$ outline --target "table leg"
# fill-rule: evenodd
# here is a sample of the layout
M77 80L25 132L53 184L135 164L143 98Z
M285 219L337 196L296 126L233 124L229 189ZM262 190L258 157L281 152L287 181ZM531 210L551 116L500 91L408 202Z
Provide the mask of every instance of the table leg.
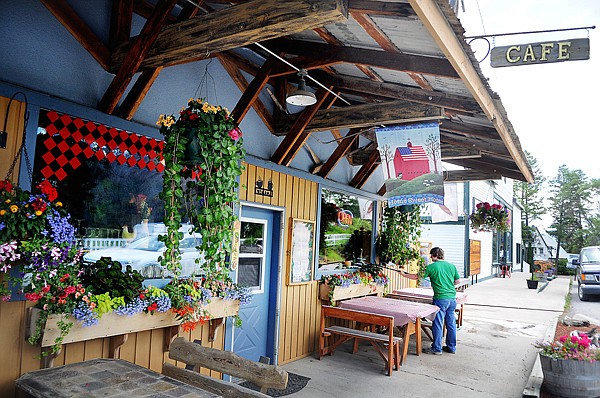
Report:
M422 341L421 337L422 337L421 331L420 318L417 318L415 322L415 328L416 348L416 353L417 357L422 351Z
M411 323L409 323L403 326L404 333L403 331L403 348L402 361L402 365L405 361L408 353L408 348L410 335L410 331L409 330Z

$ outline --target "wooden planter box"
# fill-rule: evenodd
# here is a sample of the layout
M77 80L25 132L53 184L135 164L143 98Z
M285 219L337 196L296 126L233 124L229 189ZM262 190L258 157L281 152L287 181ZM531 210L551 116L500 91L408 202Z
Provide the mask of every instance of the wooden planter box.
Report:
M335 286L332 297L329 296L330 288L328 284L320 284L319 289L319 297L321 300L335 302L340 300L376 294L379 295L383 293L384 289L384 285L371 284L367 285L361 284L354 284L347 287Z
M63 341L64 344L114 336L179 325L176 315L171 311L152 314L140 313L130 316L111 313L104 314L97 325L84 327L82 323L70 318L73 323L73 327ZM205 308L211 315L211 319L217 319L237 315L239 311L240 304L239 300L225 300L218 298L213 298ZM48 317L42 336L41 347L48 347L53 345L55 340L60 334L57 324L62 315L54 314ZM40 316L41 309L30 307L28 327L26 331L27 338L35 331L36 323Z

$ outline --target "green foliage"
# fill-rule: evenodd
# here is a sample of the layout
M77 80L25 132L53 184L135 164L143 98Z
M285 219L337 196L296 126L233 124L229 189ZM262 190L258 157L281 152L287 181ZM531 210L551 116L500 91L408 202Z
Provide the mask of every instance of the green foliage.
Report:
M138 294L141 289L144 278L139 272L134 270L129 264L123 270L120 262L114 261L109 257L103 257L95 263L87 267L82 279L84 283L89 286L88 289L98 294L108 293L110 297L122 297L131 298Z
M482 231L487 231L506 232L510 230L508 215L508 211L501 204L491 204L487 202L477 203L475 210L469 217L471 228Z
M204 254L206 272L210 274L227 273L226 260L230 252L234 221L233 204L237 199L237 179L242 173L241 160L246 156L242 144L242 134L225 108L210 105L202 100L191 99L176 120L173 116L161 116L158 122L161 126L161 132L165 137L164 147L165 169L163 180L163 191L160 196L165 203L165 223L168 235L161 237L166 247L165 254L160 263L176 275L180 275L180 263L181 255L179 246L182 211L202 237L201 244L196 248ZM181 185L185 182L185 191Z
M385 263L390 262L401 265L405 265L414 260L419 261L419 265L422 265L422 259L419 249L419 238L421 234L420 207L416 206L411 208L399 207L386 207L384 209L381 225L381 232L377 240L377 249L381 262Z
M111 312L115 309L122 305L125 305L125 301L124 297L111 298L109 293L107 292L105 293L93 295L90 297L90 301L95 304L94 312L100 317L104 314Z
M574 268L567 268L567 259L559 259L557 269L557 274L560 275L575 275L576 273L576 269Z

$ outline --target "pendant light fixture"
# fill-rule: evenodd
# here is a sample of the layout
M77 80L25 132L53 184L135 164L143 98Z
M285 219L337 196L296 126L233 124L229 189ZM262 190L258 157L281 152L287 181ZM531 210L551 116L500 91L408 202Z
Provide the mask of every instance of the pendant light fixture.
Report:
M307 74L306 70L302 69L297 73L300 78L298 89L291 93L286 97L286 102L289 104L299 106L307 106L315 104L317 101L316 97L314 93L306 90L306 84L304 78Z

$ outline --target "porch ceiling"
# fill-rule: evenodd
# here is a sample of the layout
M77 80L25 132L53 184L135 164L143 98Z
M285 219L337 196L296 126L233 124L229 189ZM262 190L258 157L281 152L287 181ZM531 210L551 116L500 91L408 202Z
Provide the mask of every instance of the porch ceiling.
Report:
M463 29L446 0L373 1L367 0L238 0L160 0L153 2L141 0L114 1L109 44L102 43L65 0L41 0L44 4L106 71L116 74L98 106L103 112L131 119L163 68L213 57L217 58L243 93L232 113L238 124L252 106L271 132L285 137L270 159L276 163L288 166L313 132L331 131L339 145L330 155L312 168L313 172L325 178L341 158L346 157L351 164L362 166L350 183L359 189L380 164L372 128L420 120L440 120L442 159L467 169L447 172L446 180L496 179L504 176L519 180L533 181L532 174L513 128L497 95L492 92L463 36ZM318 102L295 115L287 114L277 103L285 105L285 97L298 81L297 72L254 43L259 43L298 67L308 70L308 74L346 100L342 102L307 78L306 83L316 91ZM147 19L140 35L129 37L134 13ZM262 103L258 95L268 89L275 105ZM131 89L124 95L136 72L141 72ZM249 82L240 71L254 76Z

